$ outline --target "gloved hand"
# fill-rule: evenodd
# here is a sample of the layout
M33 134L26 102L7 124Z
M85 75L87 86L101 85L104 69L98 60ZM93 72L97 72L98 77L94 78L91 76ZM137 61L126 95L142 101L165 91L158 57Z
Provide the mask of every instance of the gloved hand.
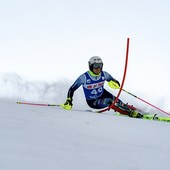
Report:
M120 87L120 83L118 81L114 81L112 80L108 82L109 87L115 89L119 89Z
M72 99L71 98L67 98L67 99L65 103L60 105L61 107L67 110L71 110L73 105L72 103Z

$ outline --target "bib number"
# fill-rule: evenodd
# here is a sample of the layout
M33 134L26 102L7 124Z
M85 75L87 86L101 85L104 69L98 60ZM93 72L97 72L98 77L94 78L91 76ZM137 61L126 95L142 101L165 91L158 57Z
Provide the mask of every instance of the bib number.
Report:
M100 93L102 92L102 87L100 87L100 88L92 90L91 94L97 95L95 94Z

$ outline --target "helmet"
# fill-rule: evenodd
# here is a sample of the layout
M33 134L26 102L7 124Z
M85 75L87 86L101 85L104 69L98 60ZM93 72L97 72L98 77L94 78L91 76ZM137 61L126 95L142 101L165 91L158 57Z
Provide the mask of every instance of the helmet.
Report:
M98 67L102 69L103 65L103 63L102 59L98 56L94 56L90 58L88 62L89 66L89 68L93 73L93 68L97 68L98 68ZM96 64L98 65L95 65ZM97 67L95 67L95 66L96 66Z
M90 58L88 62L89 66L95 63L103 63L101 58L98 56L94 56Z

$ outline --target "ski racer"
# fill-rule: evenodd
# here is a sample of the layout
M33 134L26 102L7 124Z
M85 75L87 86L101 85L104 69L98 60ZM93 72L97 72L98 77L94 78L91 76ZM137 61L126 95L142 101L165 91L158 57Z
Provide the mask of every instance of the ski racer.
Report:
M69 110L72 108L73 104L73 96L75 91L81 86L83 87L84 93L88 106L94 109L102 109L110 106L116 98L116 97L109 92L104 88L104 84L106 80L107 81L110 88L116 89L120 89L120 85L119 81L112 77L108 72L104 71L103 70L103 63L102 59L98 56L93 56L88 60L89 69L88 71L80 75L70 88L68 90L66 102L60 105L63 109ZM140 113L138 113L128 105L124 103L119 99L115 105L112 109L121 113L129 115L131 117L141 117Z

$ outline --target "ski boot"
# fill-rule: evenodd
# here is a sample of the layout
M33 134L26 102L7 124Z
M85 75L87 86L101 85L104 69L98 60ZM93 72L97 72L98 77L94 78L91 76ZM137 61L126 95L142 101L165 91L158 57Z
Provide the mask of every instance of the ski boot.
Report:
M129 117L136 118L142 118L143 116L143 115L134 110L132 110L128 113Z

